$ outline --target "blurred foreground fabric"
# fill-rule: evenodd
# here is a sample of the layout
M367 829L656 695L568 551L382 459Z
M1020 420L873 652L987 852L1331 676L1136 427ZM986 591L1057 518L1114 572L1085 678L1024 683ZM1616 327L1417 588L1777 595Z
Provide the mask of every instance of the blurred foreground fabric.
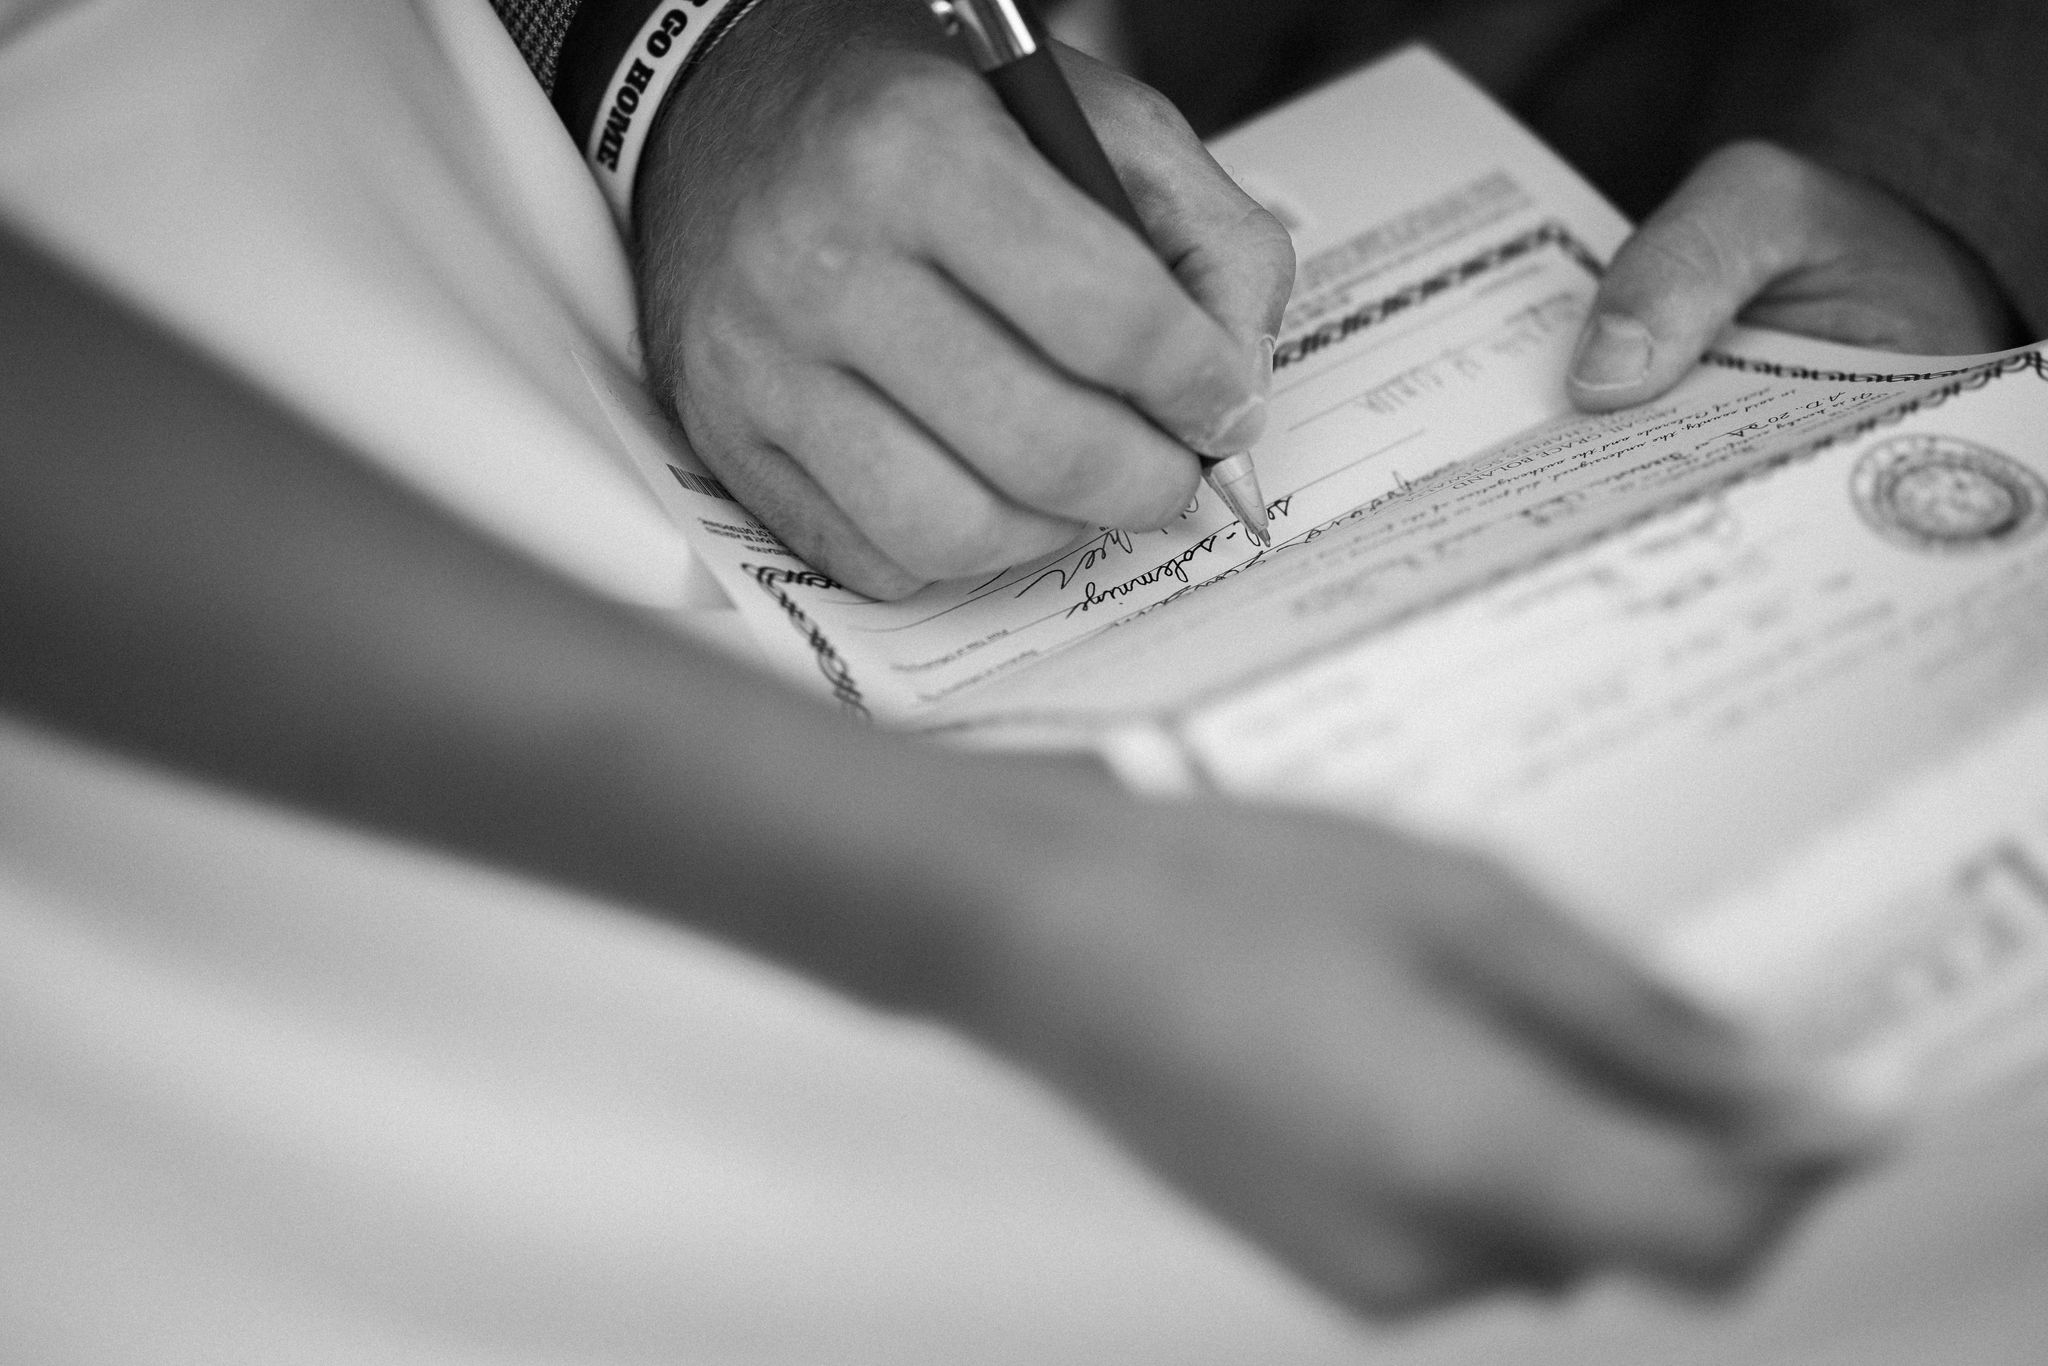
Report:
M1330 1358L1345 1342L1334 1316L1149 1180L1044 1092L947 1035L869 1013L763 964L631 914L204 788L0 719L0 1254L0 1359L12 1363L843 1362ZM687 552L628 460L626 443L669 439L617 396L636 382L630 279L607 210L486 0L199 0L170 7L138 0L0 1L0 214L377 464L470 521L599 591L691 622L712 616Z

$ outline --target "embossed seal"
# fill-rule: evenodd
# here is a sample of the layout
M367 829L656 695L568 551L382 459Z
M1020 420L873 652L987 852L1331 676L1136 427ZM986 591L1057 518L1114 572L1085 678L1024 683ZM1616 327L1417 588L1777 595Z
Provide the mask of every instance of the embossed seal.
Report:
M1966 552L2012 545L2034 534L2048 518L2048 483L2022 463L1982 445L1950 437L1917 434L1893 437L1875 445L1859 459L1851 477L1852 494L1862 518L1884 538L1909 548L1938 553Z

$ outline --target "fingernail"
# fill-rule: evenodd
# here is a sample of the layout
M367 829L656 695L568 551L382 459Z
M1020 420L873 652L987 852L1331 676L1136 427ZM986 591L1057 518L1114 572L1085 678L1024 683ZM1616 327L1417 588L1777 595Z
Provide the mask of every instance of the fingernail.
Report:
M1251 449L1263 433L1267 418L1267 400L1263 394L1255 394L1228 410L1215 424L1211 437L1195 443L1195 449L1205 455L1219 456L1236 454Z
M1623 388L1640 382L1649 370L1653 343L1649 331L1638 321L1621 315L1601 314L1581 342L1572 364L1572 377L1580 387L1593 390L1609 390Z
M1259 345L1261 356L1261 372L1265 386L1269 389L1272 382L1277 345L1277 338L1270 334L1261 338Z

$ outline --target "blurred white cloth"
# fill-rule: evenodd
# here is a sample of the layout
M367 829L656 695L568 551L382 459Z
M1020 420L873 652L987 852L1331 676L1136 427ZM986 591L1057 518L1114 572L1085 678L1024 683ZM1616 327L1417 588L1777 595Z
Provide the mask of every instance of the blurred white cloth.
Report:
M757 1363L1333 1361L1340 1335L1285 1284L1157 1192L1046 1097L935 1030L880 1018L760 963L605 906L157 775L0 723L0 1266L0 1359L25 1366L114 1363Z
M0 1361L40 1366L80 1362L301 1363L1197 1361L1328 1355L1342 1338L1300 1292L1156 1188L1045 1094L940 1033L878 1018L760 964L621 912L221 794L0 723L0 1293ZM444 506L605 594L680 614L696 599L689 554L622 449L621 414L592 388L634 374L631 282L609 216L555 116L484 0L0 0L0 212Z
M691 556L629 462L584 372L609 377L634 366L631 280L610 217L550 108L484 2L307 4L296 0L0 0L0 211L373 459L471 520L604 592L657 607L682 603Z
M1148 1179L1047 1094L938 1032L877 1017L758 962L603 905L228 795L0 721L0 1358L10 1363L420 1363L1309 1363L1325 1361L2003 1362L2048 1338L2048 1172L2023 1121L1941 1148L1831 1210L1747 1312L1710 1318L1618 1293L1564 1311L1487 1307L1418 1331L1364 1335ZM688 553L633 470L589 377L631 379L630 282L601 199L483 0L0 0L0 211L418 489L603 593L681 614L695 600Z

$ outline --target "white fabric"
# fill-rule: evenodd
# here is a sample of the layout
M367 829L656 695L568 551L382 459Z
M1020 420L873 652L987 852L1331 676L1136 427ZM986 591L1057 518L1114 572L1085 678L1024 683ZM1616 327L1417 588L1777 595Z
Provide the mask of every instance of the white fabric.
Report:
M531 1363L789 1363L1840 1362L2023 1362L2048 1338L2048 1166L2037 1159L2039 1116L1957 1138L1833 1208L1745 1313L1715 1317L1616 1293L1565 1311L1486 1307L1419 1332L1356 1333L1259 1258L1157 1187L1042 1091L939 1033L878 1018L748 959L617 910L208 790L0 723L0 1362L524 1366ZM420 489L604 592L658 607L687 603L687 556L621 452L622 434L584 376L631 377L631 294L603 202L483 0L0 0L0 209Z
M0 3L0 209L360 449L467 517L606 592L655 606L680 602L690 555L628 461L582 371L617 372L632 367L633 301L624 258L602 199L495 16L484 3L80 0Z
M1274 1277L1164 1198L1046 1097L935 1031L878 1018L745 958L600 905L150 775L0 723L0 1267L0 1360L30 1366L88 1363L293 1364L608 1363L1202 1362L1335 1360L1336 1332Z
M1328 1315L1264 1264L1167 1196L1036 1088L938 1033L876 1018L758 964L621 912L176 782L0 723L0 1361L38 1366L78 1363L836 1363L1327 1360L1344 1340ZM631 382L630 284L607 210L564 132L484 0L0 0L0 211L416 487L604 593L661 608L688 604L688 555L625 456L619 409L594 397L590 379Z

